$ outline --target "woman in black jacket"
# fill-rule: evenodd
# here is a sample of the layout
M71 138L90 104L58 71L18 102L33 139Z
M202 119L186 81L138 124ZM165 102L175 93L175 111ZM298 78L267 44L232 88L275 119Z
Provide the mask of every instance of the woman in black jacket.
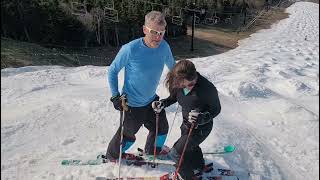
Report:
M184 148L184 145L187 143L179 173L182 178L187 179L192 179L193 174L193 170L202 170L205 164L202 151L199 145L208 137L212 129L213 123L213 119L220 113L221 109L218 93L216 87L204 77L197 72L193 63L188 60L180 60L167 75L165 83L171 95L167 98L153 103L152 106L156 112L161 112L162 109L178 102L182 109L183 122L180 128L181 130L181 137L177 140L167 156L178 164ZM188 139L188 133L193 123L193 128L190 136Z

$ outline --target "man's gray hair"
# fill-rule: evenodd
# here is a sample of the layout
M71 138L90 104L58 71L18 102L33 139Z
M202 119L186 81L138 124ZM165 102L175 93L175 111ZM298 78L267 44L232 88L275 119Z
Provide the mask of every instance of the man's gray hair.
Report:
M149 13L145 15L145 25L147 25L151 23L152 22L158 24L156 25L166 26L167 24L165 19L165 15L162 13L158 11L153 11L149 12Z

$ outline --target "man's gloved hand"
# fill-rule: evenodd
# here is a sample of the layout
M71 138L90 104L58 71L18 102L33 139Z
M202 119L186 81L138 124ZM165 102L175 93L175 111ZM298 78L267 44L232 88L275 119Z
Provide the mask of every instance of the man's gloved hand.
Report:
M161 101L154 101L152 102L152 106L153 110L157 113L160 113L165 107L164 103L162 102L164 101L159 100Z
M120 95L116 95L116 96L111 97L110 101L112 102L115 109L121 111L123 111L122 103L121 100Z

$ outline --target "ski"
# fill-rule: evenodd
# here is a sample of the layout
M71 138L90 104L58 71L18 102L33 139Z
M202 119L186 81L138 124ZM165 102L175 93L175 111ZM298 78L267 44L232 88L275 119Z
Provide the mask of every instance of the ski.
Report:
M227 145L227 146L222 147L215 150L211 152L205 152L202 154L207 155L222 154L226 154L231 153L235 151L235 146L231 145Z
M122 157L121 163L129 166L132 165L137 166L150 165L154 166L165 165L169 165L173 166L175 164L173 161L163 160L157 160L154 162L151 160L143 159L145 158L138 156L133 155L135 154L126 153L126 155L123 159ZM78 159L65 159L61 161L61 165L68 166L73 166L92 165L101 165L107 163L115 163L118 161L110 161L103 155L98 155L96 159L90 159L86 160ZM128 156L130 156L130 158L125 158Z
M212 171L213 169L213 163L207 163L209 164L205 164L204 168L201 170L194 170L194 176L200 176L204 173L208 173Z
M204 173L212 175L221 176L240 176L249 177L250 173L246 171L237 171L229 169L221 168L215 168L213 167L213 163L209 163L207 164L206 164L203 170L195 172L195 174L200 174ZM174 166L175 164L172 160L168 159L161 159L167 157L165 154L169 152L169 148L165 145L164 147L160 153L160 154L164 154L164 155L165 156L158 155L156 158L155 162L159 164L163 164L170 165ZM229 153L234 152L235 148L234 146L230 145L229 145L216 150L216 151L208 153L206 154L216 154ZM142 157L145 161L149 161L151 165L152 165L154 157L153 155L149 155L145 154L143 150L141 148L137 148L138 152L137 156Z
M153 176L137 177L126 177L120 178L121 179L119 180L171 180L172 178L170 179L170 173L166 173L166 174L159 176ZM118 180L120 179L115 177L96 177L96 179L94 180Z
M203 180L238 180L240 179L236 176L210 176L201 178Z
M194 170L194 174L197 178L197 176L202 177L202 176L205 177L222 176L230 176L241 177L245 179L248 179L250 175L250 173L246 171L240 171L223 168L217 168L213 167L213 163L209 163L205 165L204 169L200 171L198 170Z
M229 169L221 168L217 168L213 167L213 163L208 163L203 170L199 172L195 172L195 174L200 176L201 177L205 177L213 180L217 179L218 180L223 180L227 178L225 177L231 177L228 179L235 177L242 177L246 179L250 176L250 173L246 171L238 171ZM121 163L125 165L132 166L130 165L136 166L151 165L152 167L163 166L174 166L175 164L173 161L169 160L165 160L157 159L153 162L153 158L147 159L144 158L149 156L142 155L140 151L140 156L130 153L125 153L121 162ZM62 160L61 164L65 166L71 166L92 165L100 165L106 163L115 163L117 162L109 161L104 155L100 154L94 159L85 160L77 159L70 159ZM159 179L159 177L149 177L152 179L154 178ZM138 178L136 179L146 178L148 177L140 177L142 178Z
M250 173L246 171L239 171L227 169L219 168L213 168L211 172L209 173L203 174L201 173L197 176L201 178L197 178L199 179L204 180L239 180L250 179Z
M229 169L221 168L215 168L214 169L213 164L212 162L206 164L203 170L196 172L195 173L195 174L202 175L202 173L204 173L212 176L213 177L217 176L217 177L221 179L220 175L221 176L232 176L236 177L238 176L245 177L249 177L250 175L250 173L246 171L238 171ZM153 160L154 155L146 155L141 148L138 148L138 149L139 154L137 155L141 157L146 160L144 161L149 161L149 162L152 166ZM159 164L163 164L170 165L174 166L176 164L172 161L167 159L163 160L164 159L157 159L161 156L157 156L155 162ZM225 146L224 149L225 149L224 152L228 152L229 153L234 151L236 149L232 146ZM215 151L218 152L219 150Z
M98 155L96 159L83 160L81 159L65 159L61 161L61 165L69 166L82 165L99 165L105 163L105 159L101 156L103 155Z
M121 179L119 180L174 180L174 172L170 172L172 173L167 173L163 175L159 176L154 176L136 177L124 177L120 178ZM231 176L213 175L209 175L211 176L197 177L191 178L194 180L239 180L239 178L235 176ZM118 180L120 179L115 177L105 177L99 176L101 177L96 177L96 179L94 180ZM183 180L179 175L177 179L178 180Z
M250 176L250 172L244 171L240 171L228 169L220 168L212 168L214 169L210 172L215 175L231 176L241 176L248 177Z
M116 163L116 161L109 161L103 154L99 154L96 158L96 159L83 160L81 159L66 159L61 161L61 165L69 166L82 165L100 165L106 163ZM122 163L129 164L127 165L135 164L139 165L138 161L143 161L142 157L134 156L136 155L126 153L126 154L122 159Z
M235 180L239 178L237 176L245 177L249 177L250 175L251 174L244 172L246 171L236 171L228 169L218 168L213 168L213 163L208 163L205 167L203 171L197 173L196 176L202 177L198 179L206 180L204 179L213 180ZM88 160L64 160L60 163L63 165L75 166L86 165L100 165L106 163L114 163L116 162L109 161L102 155L98 155L96 159ZM128 165L140 166L147 165L154 165L154 164L153 160L146 160L142 158L137 158L139 159L123 159L121 163ZM135 179L140 180L169 180L173 179L172 173L167 173L167 174L157 177L132 177L120 178L124 180L126 179L131 180ZM171 161L172 162L161 160L155 160L156 166L163 165L168 165L172 166L175 164ZM101 177L97 177L96 180L115 179L119 179L117 178ZM134 155L130 156L134 157ZM204 175L202 174L205 173Z
M174 178L169 176L168 174L158 177L156 176L136 177L128 177L120 178L120 180L173 180ZM240 179L235 176L210 176L206 177L202 177L198 179L194 179L197 180L238 180ZM119 178L111 177L96 177L96 179L94 180L119 180ZM181 178L178 180L182 180Z
M229 145L222 147L218 148L215 150L211 152L204 152L203 155L218 155L231 153L235 151L235 146L231 145ZM143 157L144 159L153 160L154 156L155 155L149 155L145 154L143 149L139 148L137 148L138 152L137 156ZM164 150L166 154L167 153L170 151L170 148L166 146L164 146L162 150L163 152ZM160 158L164 156L159 155L161 156L157 156L156 158L162 160L166 160Z

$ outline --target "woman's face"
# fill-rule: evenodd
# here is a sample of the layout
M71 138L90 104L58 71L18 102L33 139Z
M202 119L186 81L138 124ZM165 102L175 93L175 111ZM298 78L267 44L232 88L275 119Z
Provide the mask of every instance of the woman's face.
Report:
M185 88L189 90L190 90L194 87L197 82L197 78L193 79L195 80L189 81L185 79L182 81L181 80L180 88Z

